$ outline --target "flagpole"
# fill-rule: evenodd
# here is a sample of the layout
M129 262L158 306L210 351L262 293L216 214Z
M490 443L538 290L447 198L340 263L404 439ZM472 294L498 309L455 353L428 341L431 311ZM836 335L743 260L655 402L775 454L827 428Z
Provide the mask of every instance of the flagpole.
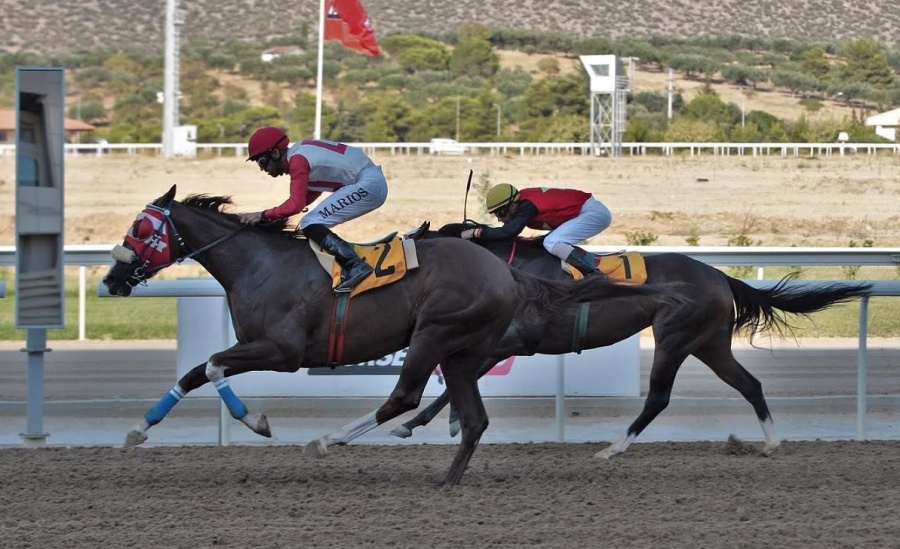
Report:
M324 32L326 0L320 0L319 19L318 54L316 88L316 109L315 116L314 139L321 139L321 134L322 95L323 66Z

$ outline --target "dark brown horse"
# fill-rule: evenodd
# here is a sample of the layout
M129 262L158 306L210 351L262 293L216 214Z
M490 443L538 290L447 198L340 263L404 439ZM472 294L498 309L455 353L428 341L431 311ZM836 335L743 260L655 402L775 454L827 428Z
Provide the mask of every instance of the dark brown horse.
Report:
M271 435L264 414L252 415L230 387L227 377L250 371L296 372L299 368L329 365L334 338L330 338L336 299L330 281L307 242L283 232L283 222L274 232L242 225L237 216L219 211L231 201L226 197L194 196L178 203L174 188L147 206L113 254L116 262L102 281L112 295L129 296L133 287L161 269L190 256L203 266L225 289L238 343L216 354L184 375L172 390L158 401L128 435L126 445L142 444L148 428L162 420L185 394L211 381L233 416L261 435ZM420 266L395 283L357 295L343 323L344 345L339 364L356 364L408 347L407 357L394 390L381 408L347 427L349 432L357 436L417 406L431 372L440 362L454 408L459 412L462 429L461 442L443 483L457 485L488 421L477 386L478 371L515 316L550 314L572 302L631 296L653 302L666 298L657 287L636 288L595 281L554 282L507 268L502 261L486 250L463 240L449 238L417 242L416 247Z
M643 409L622 438L598 453L596 457L607 458L624 451L635 439L668 405L676 374L687 357L693 355L707 365L720 378L739 392L753 407L765 437L764 454L771 454L780 445L759 381L736 360L731 349L733 336L743 330L754 333L768 329L782 331L790 328L782 312L804 315L868 294L868 284L846 285L821 284L814 288L797 288L790 285L793 275L766 289L756 289L706 264L681 254L664 253L645 256L649 283L672 283L672 290L680 300L672 301L637 300L626 297L610 299L590 307L585 332L579 333L581 305L571 305L555 315L517 316L479 371L483 376L499 361L513 355L560 354L610 345L652 326L655 348L648 393ZM571 277L561 270L560 260L549 255L538 240L519 239L515 244L508 242L484 242L482 246L514 267L550 279L560 280ZM448 402L446 391L413 419L394 429L392 435L410 437L413 429L431 421ZM466 225L454 224L443 227L440 233L456 237ZM328 435L319 440L325 445L349 442L338 435ZM451 436L459 430L451 408Z

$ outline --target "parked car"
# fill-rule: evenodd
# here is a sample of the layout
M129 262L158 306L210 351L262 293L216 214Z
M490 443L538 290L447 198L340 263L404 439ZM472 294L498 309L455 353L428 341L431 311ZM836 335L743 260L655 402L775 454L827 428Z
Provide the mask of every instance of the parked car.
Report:
M443 154L460 155L465 153L466 151L464 146L453 139L445 138L434 138L430 140L430 145L429 149L431 154Z

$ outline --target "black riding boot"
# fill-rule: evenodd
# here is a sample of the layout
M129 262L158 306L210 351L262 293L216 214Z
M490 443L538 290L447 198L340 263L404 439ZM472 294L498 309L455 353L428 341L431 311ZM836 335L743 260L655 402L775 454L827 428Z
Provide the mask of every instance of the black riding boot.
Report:
M598 276L603 278L607 278L606 275L601 272L596 268L593 254L575 246L566 259L566 262L578 269L585 277L590 276Z
M340 293L349 292L368 275L373 272L373 268L363 261L354 251L353 246L343 240L335 234L331 233L326 236L322 242L322 249L335 256L336 260L341 267L341 282L333 291Z

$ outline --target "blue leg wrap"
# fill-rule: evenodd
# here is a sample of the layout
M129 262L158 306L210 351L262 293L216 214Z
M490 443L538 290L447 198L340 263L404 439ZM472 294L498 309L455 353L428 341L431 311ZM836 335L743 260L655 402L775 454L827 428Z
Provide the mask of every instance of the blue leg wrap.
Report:
M247 407L233 391L225 378L215 383L215 386L222 400L225 404L232 416L236 419L241 420L249 413Z
M180 400L184 395L180 387L176 386L160 399L145 415L145 419L150 427L160 422Z

